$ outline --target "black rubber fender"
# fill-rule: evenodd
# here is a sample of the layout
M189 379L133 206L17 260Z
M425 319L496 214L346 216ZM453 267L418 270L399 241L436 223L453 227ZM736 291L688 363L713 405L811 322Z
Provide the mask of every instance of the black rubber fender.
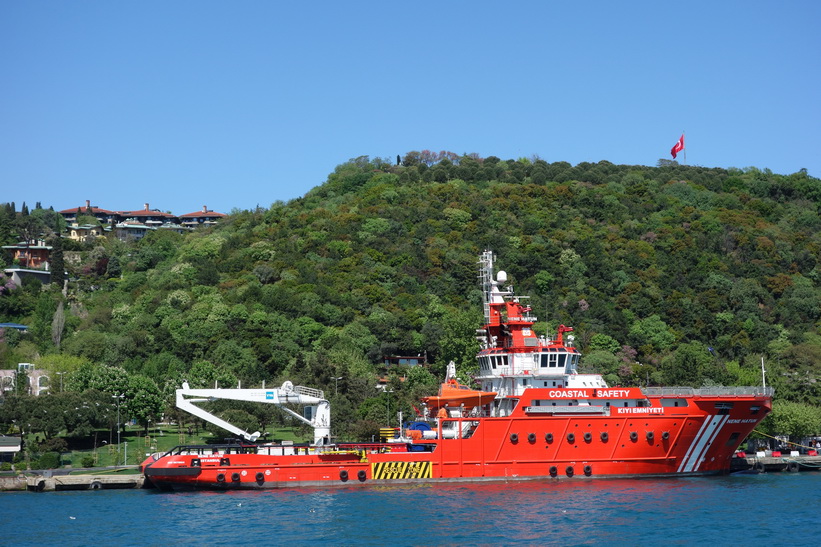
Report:
M358 479L360 482L364 482L366 480L367 476L366 471L364 470L360 470L357 474Z
M752 468L755 472L759 473L763 473L765 471L765 467L762 461L757 461L753 464Z
M609 436L607 432L601 432L600 434L600 438L602 442L607 442L609 438Z
M517 433L511 433L510 436L510 441L513 443L517 443L519 439L519 437Z
M264 483L265 479L265 477L263 473L262 472L258 472L255 476L257 483L261 483L260 484Z
M585 432L583 437L585 442L590 443L592 440L592 434L589 432Z
M638 433L634 431L630 433L630 440L634 442L637 441L638 437Z
M225 481L225 476L223 473L219 473L216 478L217 482L221 483Z
M586 465L583 469L585 476L591 476L592 472L592 468L590 465Z
M528 440L531 444L535 443L536 439L536 434L534 433L530 433L528 436Z
M654 440L654 432L650 431L649 431L647 432L646 433L646 439L651 442Z
M98 490L102 489L102 483L99 481L95 481L91 482L88 488L91 490Z
M568 433L567 436L567 441L570 443L575 443L575 435L572 433Z
M551 477L556 477L558 473L558 470L556 466L551 466L549 469L549 473Z
M574 468L571 466L567 466L566 469L566 475L569 477L573 477L574 475Z
M231 478L232 482L240 482L241 478L239 473L235 472L233 474L232 472Z
M342 482L346 482L349 478L349 475L347 470L341 470L339 474L340 479Z
M545 441L548 443L552 443L554 439L554 437L552 433L546 433L545 436Z
M791 473L795 473L799 471L799 463L796 461L790 461L787 466L787 471Z
M668 440L670 436L670 434L668 431L664 431L661 436L662 440Z

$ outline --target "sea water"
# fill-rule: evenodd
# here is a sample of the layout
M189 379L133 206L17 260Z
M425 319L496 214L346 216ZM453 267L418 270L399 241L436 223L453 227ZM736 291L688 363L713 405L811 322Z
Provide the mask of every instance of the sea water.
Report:
M685 545L710 543L724 545L817 544L821 526L821 471L795 473L744 474L719 477L669 479L599 480L571 479L516 483L431 485L383 487L168 493L146 490L105 490L72 492L0 493L0 542L5 545L311 545L320 542L332 545L487 545L517 544L580 545Z

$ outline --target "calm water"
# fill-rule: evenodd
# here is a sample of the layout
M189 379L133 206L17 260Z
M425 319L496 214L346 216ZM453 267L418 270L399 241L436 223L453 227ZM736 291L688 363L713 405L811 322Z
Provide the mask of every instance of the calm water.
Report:
M821 471L664 480L582 480L513 484L268 491L167 493L122 490L43 493L0 493L0 536L4 545L210 545L281 544L304 545L320 542L344 545L408 545L581 544L640 545L713 543L738 545L812 543L821 531Z

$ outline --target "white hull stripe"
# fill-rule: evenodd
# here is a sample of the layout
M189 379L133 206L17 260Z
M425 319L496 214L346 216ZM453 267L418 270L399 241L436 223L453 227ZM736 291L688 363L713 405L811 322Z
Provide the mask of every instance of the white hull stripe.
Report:
M697 471L700 467L709 449L721 430L729 419L729 415L725 415L721 418L717 428L716 426L705 444L703 449L696 459L691 462L691 469L688 471Z
M693 449L684 460L679 468L679 472L692 472L699 467L706 452L717 435L730 416L724 415L722 416L713 416L709 419L705 421L705 425L694 440Z
M677 471L681 473L686 463L689 459L696 445L703 434L704 430L708 427L713 417L714 416L708 416L703 423L690 445Z

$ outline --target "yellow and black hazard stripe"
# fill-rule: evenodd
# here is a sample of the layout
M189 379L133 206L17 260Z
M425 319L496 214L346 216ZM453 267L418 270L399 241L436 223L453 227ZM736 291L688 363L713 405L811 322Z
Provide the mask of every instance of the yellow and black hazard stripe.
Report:
M376 480L381 479L389 480L408 479L427 479L432 478L432 466L431 462L379 462L371 464L371 468L372 478Z

